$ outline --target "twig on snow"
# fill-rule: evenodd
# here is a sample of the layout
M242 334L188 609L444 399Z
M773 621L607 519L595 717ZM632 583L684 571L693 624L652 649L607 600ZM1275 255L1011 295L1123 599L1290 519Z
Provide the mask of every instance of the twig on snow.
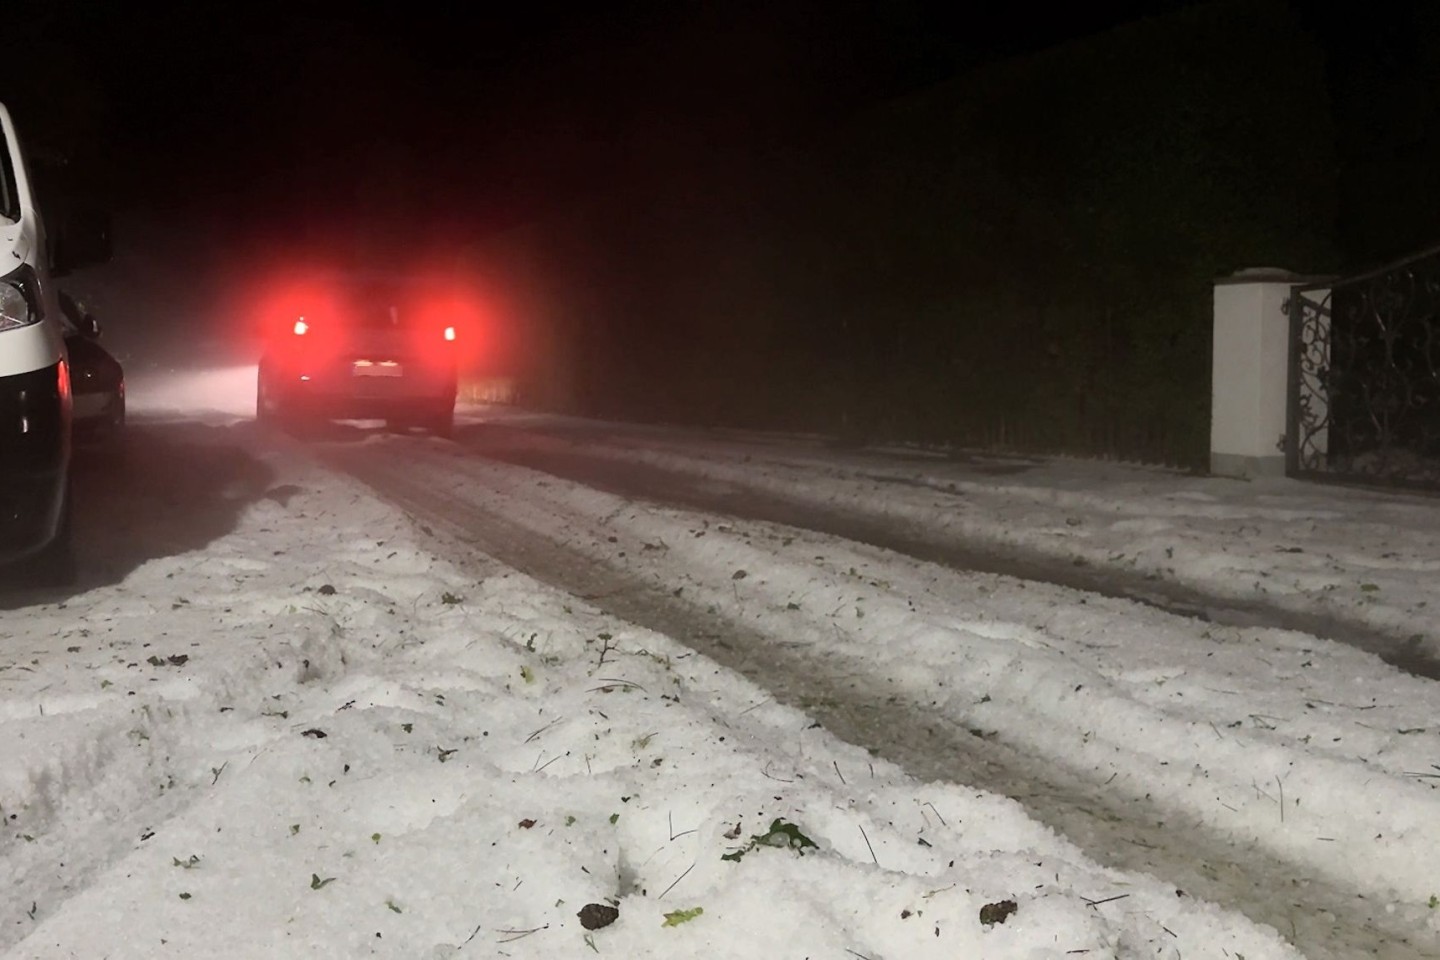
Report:
M878 858L868 838L868 836L862 825L857 824L864 839L874 862L878 866Z
M1403 771L1405 776L1420 778L1440 778L1440 773L1415 772L1407 771ZM1440 772L1440 766L1432 764L1431 768Z
M769 773L769 768L770 764L768 761L761 774L770 779L784 783L793 783L794 779L787 779L774 776Z
M662 899L667 894L692 871L699 861L697 860L677 877L656 899Z
M562 718L556 718L556 719L536 730L527 737L524 742L529 743L536 739L549 729L561 722Z
M673 812L667 812L667 820L670 834L669 839L672 841L689 834L697 832L698 828L694 828L677 833L674 832L673 825Z
M1257 795L1273 802L1275 798L1270 795L1259 787L1256 781L1252 780L1252 787L1255 791Z
M1081 897L1086 901L1087 905L1093 908L1103 904L1130 897L1130 893L1113 896L1097 900Z
M522 930L516 929L500 929L497 932L503 935L497 942L506 943L521 939L542 930L548 929L548 924L540 927Z
M533 768L533 772L541 772L547 767L563 757L570 755L567 750L565 753L559 754L544 763L537 768ZM538 764L540 756L543 756L543 751L537 758L536 763Z
M638 689L643 692L647 692L643 686L637 683L621 678L597 678L602 685L591 688L588 692L604 691L614 686Z

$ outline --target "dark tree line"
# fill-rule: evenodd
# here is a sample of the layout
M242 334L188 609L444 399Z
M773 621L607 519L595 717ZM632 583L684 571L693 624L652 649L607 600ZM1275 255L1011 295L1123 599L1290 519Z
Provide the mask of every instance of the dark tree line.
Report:
M1337 162L1324 59L1314 37L1283 2L1234 2L1195 7L973 72L928 90L873 107L801 142L763 148L730 141L676 163L657 162L662 153L638 147L632 174L599 197L579 202L472 251L483 270L503 263L525 290L517 301L525 399L609 416L821 430L842 439L1018 447L1189 464L1203 463L1208 447L1211 282L1239 268L1274 265L1312 271L1334 266Z

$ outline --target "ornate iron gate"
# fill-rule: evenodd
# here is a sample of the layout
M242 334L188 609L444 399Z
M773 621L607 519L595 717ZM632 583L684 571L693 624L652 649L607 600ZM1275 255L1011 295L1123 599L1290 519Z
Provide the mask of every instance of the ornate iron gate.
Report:
M1440 246L1379 270L1327 283L1295 286L1288 304L1290 327L1288 422L1285 445L1287 472L1293 476L1440 488Z

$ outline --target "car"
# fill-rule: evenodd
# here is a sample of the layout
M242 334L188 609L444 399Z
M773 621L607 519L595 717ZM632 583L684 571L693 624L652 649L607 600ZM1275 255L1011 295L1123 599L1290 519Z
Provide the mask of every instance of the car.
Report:
M117 448L123 437L126 415L125 377L122 365L100 344L101 325L84 305L62 290L57 295L66 322L65 343L69 358L73 408L72 430L75 442Z
M470 311L465 298L447 291L446 283L396 275L343 274L297 284L265 309L265 342L257 373L256 417L259 422L294 427L322 420L383 419L393 428L423 427L442 437L451 434L457 393L456 346Z

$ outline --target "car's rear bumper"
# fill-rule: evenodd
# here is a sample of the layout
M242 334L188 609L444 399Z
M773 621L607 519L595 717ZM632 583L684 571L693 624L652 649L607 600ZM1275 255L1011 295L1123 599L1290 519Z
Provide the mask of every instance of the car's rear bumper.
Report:
M61 519L70 450L70 419L69 396L63 385L63 372L58 365L27 373L0 377L0 563L16 560L43 549L56 534Z
M340 396L310 395L292 398L285 403L285 409L293 413L331 419L381 419L430 417L445 409L447 403L454 405L454 394L448 397L414 397L381 399L371 398L351 398Z
M284 410L339 419L383 418L404 415L433 415L438 411L453 407L457 393L457 380L453 370L426 370L408 373L405 377L367 377L344 374L315 376L305 379L280 373L273 376L270 386L274 396Z

